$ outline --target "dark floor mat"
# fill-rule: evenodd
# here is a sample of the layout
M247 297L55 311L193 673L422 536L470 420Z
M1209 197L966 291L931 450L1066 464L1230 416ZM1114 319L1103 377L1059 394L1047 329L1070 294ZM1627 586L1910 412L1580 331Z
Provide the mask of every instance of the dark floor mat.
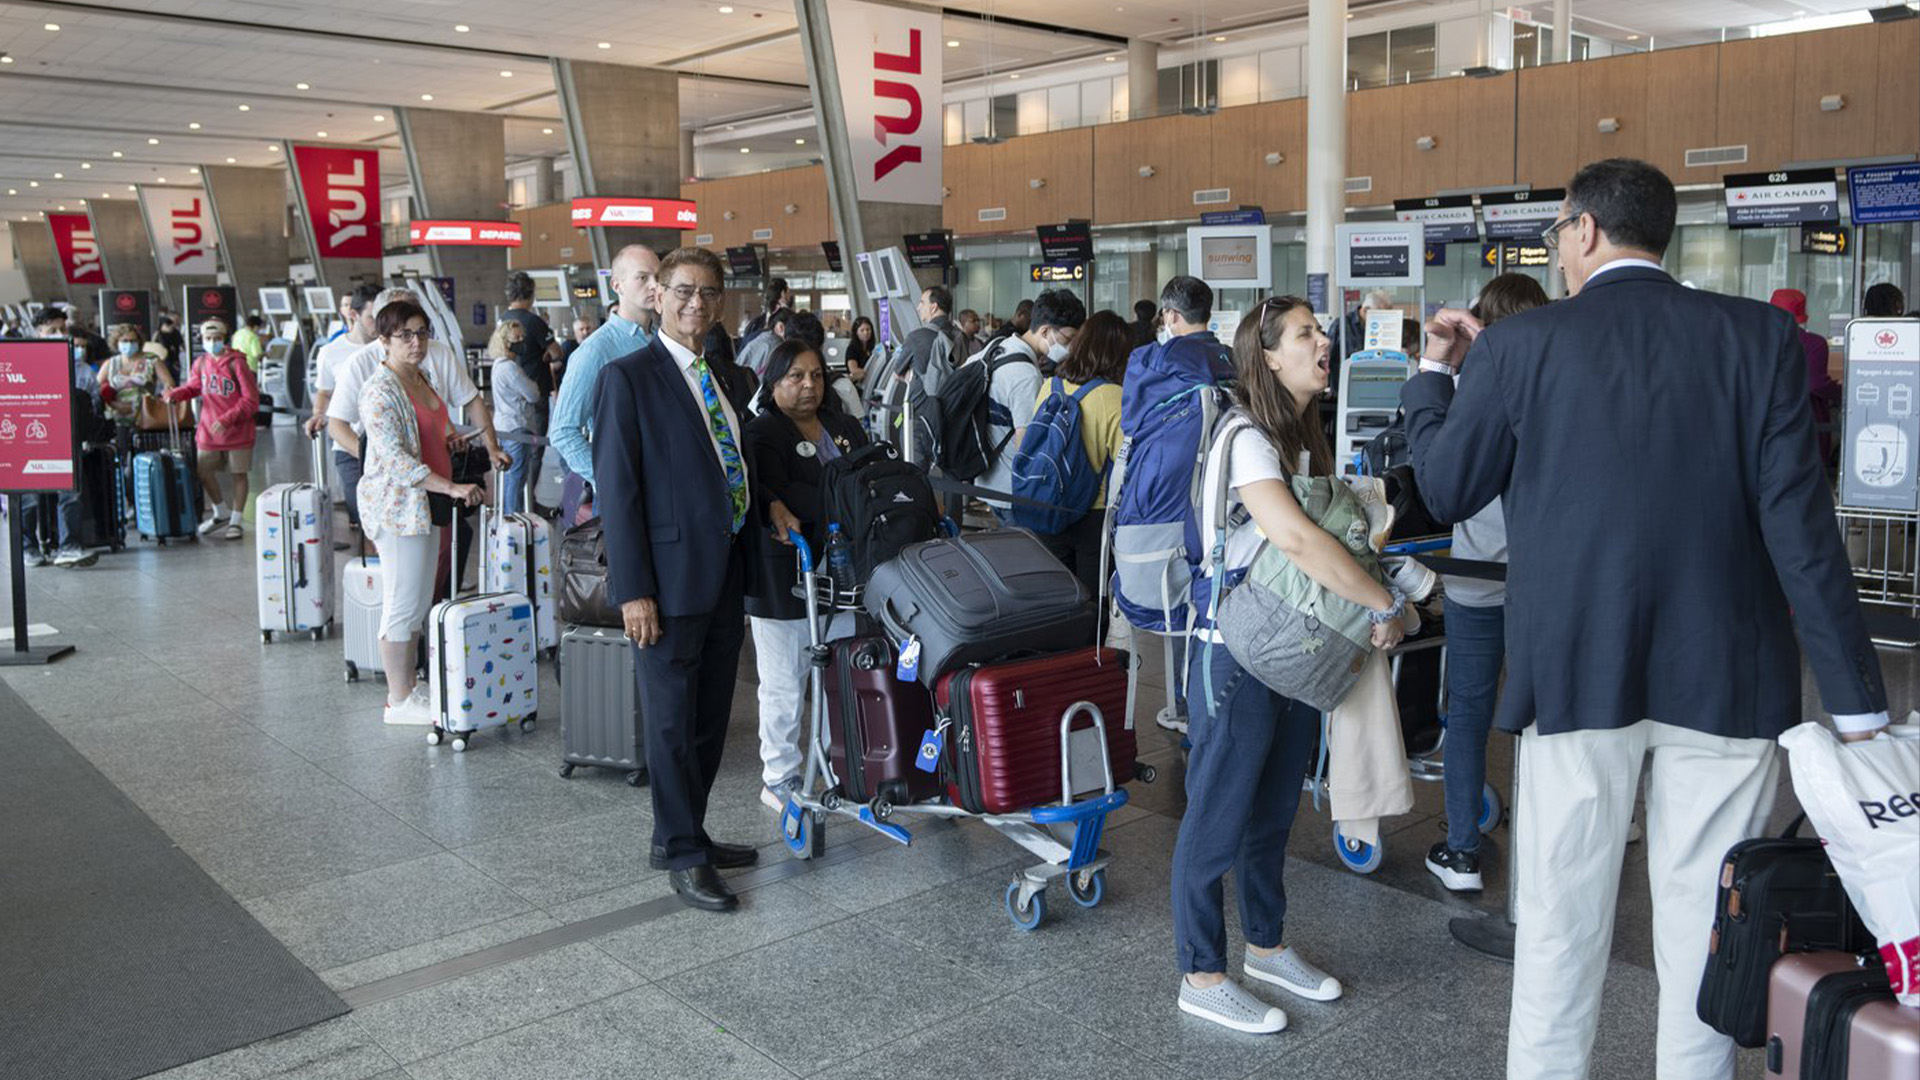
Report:
M4 684L0 684L0 915L0 1077L102 1080L139 1077L310 1025L348 1011L341 1000L214 881L136 806Z

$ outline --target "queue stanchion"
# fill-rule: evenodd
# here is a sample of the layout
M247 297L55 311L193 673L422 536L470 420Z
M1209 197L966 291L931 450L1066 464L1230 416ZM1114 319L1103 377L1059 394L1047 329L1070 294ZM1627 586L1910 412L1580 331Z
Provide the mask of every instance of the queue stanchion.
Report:
M0 666L44 665L75 651L75 645L32 646L29 641L24 548L23 498L19 492L7 494L8 538L10 557L11 613L13 625L13 649L0 652Z

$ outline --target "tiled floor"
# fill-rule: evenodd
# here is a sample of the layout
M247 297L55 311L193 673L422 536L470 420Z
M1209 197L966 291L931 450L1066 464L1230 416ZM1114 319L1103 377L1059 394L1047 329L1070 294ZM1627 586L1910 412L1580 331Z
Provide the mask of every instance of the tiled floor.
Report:
M648 799L610 772L558 778L559 715L549 705L536 732L483 735L466 754L426 746L421 730L380 724L381 684L343 682L338 640L261 643L255 622L251 538L159 547L141 542L85 571L30 570L31 622L50 624L81 651L54 666L0 674L334 988L377 993L345 1018L164 1074L171 1080L289 1077L305 1080L639 1077L1265 1077L1497 1077L1504 1057L1508 970L1451 942L1448 917L1502 908L1504 829L1489 840L1488 895L1471 901L1445 893L1420 865L1438 830L1439 785L1418 784L1418 811L1388 823L1383 867L1364 879L1338 867L1325 814L1303 804L1288 870L1291 941L1345 980L1348 996L1334 1005L1284 1001L1293 1023L1276 1038L1242 1037L1176 1012L1169 923L1168 860L1183 803L1180 752L1149 720L1160 686L1156 656L1142 685L1143 742L1161 776L1113 820L1107 845L1115 856L1104 905L1084 911L1055 894L1048 923L1032 935L1013 930L1001 896L1023 853L978 824L927 826L907 850L843 824L830 832L842 860L757 875L739 913L717 917L663 904L664 877L647 869ZM1637 848L1630 866L1602 1028L1598 1076L1650 1077L1653 1001L1644 871ZM731 735L709 826L719 838L762 843L763 868L788 860L759 801L751 657L743 661ZM586 922L611 929L401 994L387 980ZM270 432L260 464L274 480L304 476L306 452L284 425ZM1505 787L1511 748L1497 737L1492 775ZM1911 660L1888 657L1891 681L1912 686ZM543 672L542 699L558 702L551 671ZM1742 1075L1759 1076L1761 1061L1746 1054Z

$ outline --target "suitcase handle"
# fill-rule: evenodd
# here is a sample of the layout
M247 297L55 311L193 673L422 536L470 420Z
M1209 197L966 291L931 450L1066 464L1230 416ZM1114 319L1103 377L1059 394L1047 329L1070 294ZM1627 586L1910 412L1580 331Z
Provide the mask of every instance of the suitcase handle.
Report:
M1104 715L1092 701L1082 700L1070 706L1062 716L1060 727L1061 805L1066 806L1073 804L1073 791L1070 738L1072 724L1076 716L1083 712L1090 714L1100 745L1100 756L1104 777L1104 795L1112 795L1115 789L1111 758L1107 741Z
M287 517L283 514L283 522L281 527L286 533L289 544L293 547L296 567L297 577L294 587L294 591L306 589L309 584L306 571L304 555L305 551L305 545L300 543L290 528ZM292 608L292 602L290 598L288 607Z

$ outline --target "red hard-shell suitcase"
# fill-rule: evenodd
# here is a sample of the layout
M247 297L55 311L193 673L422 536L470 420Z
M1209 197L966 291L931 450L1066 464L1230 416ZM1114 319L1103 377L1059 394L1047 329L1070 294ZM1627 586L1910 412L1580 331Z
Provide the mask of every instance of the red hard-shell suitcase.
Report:
M1775 963L1770 974L1767 1007L1768 1040L1766 1046L1768 1075L1795 1080L1884 1080L1920 1076L1920 1010L1900 1006L1892 996L1883 965L1871 958L1864 964L1853 954L1838 952L1788 954Z
M1108 648L1086 649L963 669L940 678L935 689L935 707L952 723L947 733L946 771L951 799L970 813L1011 813L1062 800L1060 723L1068 707L1087 700L1101 710L1115 786L1135 778L1136 738L1128 712L1128 654ZM1080 787L1091 791L1102 782L1096 755L1088 767L1076 764L1073 774ZM1073 722L1074 732L1092 729L1092 718L1082 715ZM1086 755L1076 754L1075 763L1086 761Z
M881 635L840 639L831 644L831 664L825 675L830 761L844 797L864 804L880 794L896 805L926 800L945 793L937 774L916 767L915 762L922 740L935 724L932 695L920 681L901 682L896 676L897 655L893 644Z

